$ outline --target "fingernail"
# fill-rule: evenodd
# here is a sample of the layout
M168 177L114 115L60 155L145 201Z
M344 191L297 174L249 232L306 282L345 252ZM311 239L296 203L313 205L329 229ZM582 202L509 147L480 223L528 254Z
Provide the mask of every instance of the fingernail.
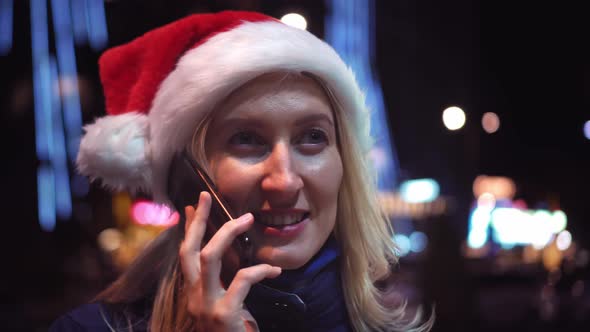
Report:
M267 278L275 278L281 275L282 271L282 269L280 267L274 266L272 268L271 275Z
M250 221L253 217L254 216L250 213L246 213L248 214L245 214L236 219L235 221L239 223L246 223Z

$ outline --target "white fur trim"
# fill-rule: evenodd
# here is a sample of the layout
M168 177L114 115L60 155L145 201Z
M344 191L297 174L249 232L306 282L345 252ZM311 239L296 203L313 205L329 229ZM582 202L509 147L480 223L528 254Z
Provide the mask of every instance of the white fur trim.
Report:
M135 113L125 113L127 114L105 116L84 127L85 133L81 141L77 161L77 168L80 173L88 176L93 180L100 179L103 185L109 189L118 190L127 189L133 191L142 190L151 191L151 171L148 145L149 137L149 125L148 118L145 114Z
M151 187L154 200L167 203L166 187L168 167L174 152L181 150L188 144L199 121L221 100L238 87L250 80L264 73L283 70L288 71L309 72L321 78L334 93L339 104L355 125L362 145L369 140L368 116L364 101L364 95L356 82L354 75L330 46L310 33L278 22L269 21L265 22L246 22L231 30L217 34L201 45L189 51L182 56L177 66L161 84L148 115L150 124L153 182Z

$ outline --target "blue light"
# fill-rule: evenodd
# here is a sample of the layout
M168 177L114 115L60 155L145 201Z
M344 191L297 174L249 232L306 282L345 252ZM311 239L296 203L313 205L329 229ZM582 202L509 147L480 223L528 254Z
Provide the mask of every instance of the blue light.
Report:
M584 134L586 138L590 140L590 120L589 120L585 122L584 127Z
M439 195L440 189L438 184L435 180L431 179L417 179L413 180L408 180L403 182L400 186L400 194L403 200L410 203L424 203L434 201Z
M467 240L468 246L475 249L483 247L486 244L488 235L487 232L478 232L472 231L468 233L468 238Z
M88 13L87 28L89 35L89 43L92 48L97 51L102 49L106 47L108 43L108 34L106 26L106 22L104 4L104 0L86 0L87 12Z
M51 0L57 62L56 66L54 57L50 55L48 43L48 9L46 0L30 0L31 43L32 55L36 141L36 154L43 165L38 172L38 186L39 221L43 230L52 230L55 226L56 215L63 219L71 218L72 207L68 160L75 161L78 150L82 127L82 120L74 41L81 42L88 40L93 48L101 48L107 45L107 32L103 0ZM13 0L0 0L0 53L4 50L5 40L12 42L12 22ZM87 188L77 188L79 192L87 192Z
M54 151L51 162L54 169L56 190L55 195L56 211L58 216L63 219L69 219L71 215L72 207L69 183L68 166L67 160L65 139L63 129L63 122L61 114L61 108L59 95L57 91L53 90L52 97L53 124L52 129L54 140ZM56 88L59 83L56 65L54 59L50 59L50 64L51 80Z
M52 108L51 62L48 49L47 9L45 0L30 0L31 41L33 68L33 79L34 101L36 136L36 150L38 158L42 163L49 163L54 157L54 146ZM55 202L55 180L54 171L51 166L46 164L39 167L37 176L38 192L38 217L41 228L46 231L52 231L55 226L56 213Z
M427 245L428 239L426 235L422 232L415 231L417 232L412 232L412 233L409 238L410 242L410 250L416 253L422 252L426 247Z
M88 41L88 37L87 23L88 17L86 4L84 0L70 0L72 19L72 26L74 38L76 44L82 44Z
M48 52L48 42L47 19L47 10L45 0L30 0L31 31L33 59L33 63L38 63L40 57L47 56Z
M326 18L325 33L326 41L333 46L343 59L353 70L359 84L366 93L366 104L371 111L371 134L375 141L374 148L371 152L372 161L378 175L377 180L378 188L382 191L393 191L397 184L398 165L393 141L389 133L388 123L385 112L381 87L372 69L374 58L375 41L374 12L374 0L352 0L348 1L334 0L326 0L329 14Z
M51 86L49 62L48 57L43 57L34 65L33 76L34 105L35 113L36 139L36 152L40 160L50 160L53 154L54 149L53 144L54 141L51 126L52 122L51 113Z
M31 26L31 42L33 66L33 83L36 137L36 151L39 159L47 161L50 160L53 153L53 139L51 127L52 122L51 117L51 83L49 63L48 45L47 38L48 40L46 5L44 0L31 0L30 6Z
M469 247L474 248L480 248L484 246L488 239L488 231L489 225L491 221L491 210L482 208L475 208L472 212L469 219L468 234L467 243Z
M81 116L81 109L78 88L76 60L70 15L69 0L52 0L53 25L54 25L56 47L59 70L59 78L61 95L63 99L64 122L66 127L67 141L77 141L81 134L82 121ZM67 144L69 158L74 162L78 151L78 146L71 144Z
M14 8L13 4L13 0L0 0L0 55L5 55L11 50L13 41L13 12Z
M410 239L405 235L401 234L397 234L394 236L394 240L398 248L400 257L401 256L405 256L409 253L411 248L411 244Z
M45 231L53 231L56 223L55 210L55 183L54 174L52 168L48 166L40 166L38 170L37 180L38 204L38 217L41 228Z

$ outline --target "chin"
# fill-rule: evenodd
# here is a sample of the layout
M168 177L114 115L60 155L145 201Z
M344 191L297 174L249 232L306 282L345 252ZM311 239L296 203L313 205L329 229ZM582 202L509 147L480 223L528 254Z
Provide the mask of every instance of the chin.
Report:
M300 268L304 265L310 260L313 255L307 255L296 248L290 248L290 250L281 248L271 247L267 247L265 248L261 248L258 250L256 255L257 259L260 263L264 263L279 267L286 270L292 270Z

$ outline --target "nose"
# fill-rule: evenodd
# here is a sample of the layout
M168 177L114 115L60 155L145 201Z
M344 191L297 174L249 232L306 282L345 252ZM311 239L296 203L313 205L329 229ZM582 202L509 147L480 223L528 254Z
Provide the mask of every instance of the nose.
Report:
M288 206L296 203L299 192L303 187L303 181L294 164L289 145L290 144L278 143L274 145L269 157L265 161L265 174L261 184L262 190L266 193L268 193L267 198L271 205L281 205Z

